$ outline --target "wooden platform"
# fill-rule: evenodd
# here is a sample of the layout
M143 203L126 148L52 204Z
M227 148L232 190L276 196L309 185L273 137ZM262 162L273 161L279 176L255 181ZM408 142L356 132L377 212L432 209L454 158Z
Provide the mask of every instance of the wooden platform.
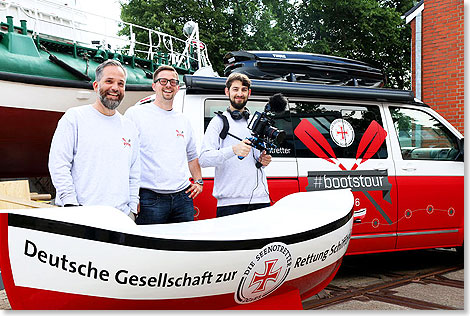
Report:
M50 199L50 195L44 195L30 192L29 184L28 180L16 180L14 181L4 181L0 182L0 209L13 209L36 208L42 208L57 207L46 202L38 202L34 200Z

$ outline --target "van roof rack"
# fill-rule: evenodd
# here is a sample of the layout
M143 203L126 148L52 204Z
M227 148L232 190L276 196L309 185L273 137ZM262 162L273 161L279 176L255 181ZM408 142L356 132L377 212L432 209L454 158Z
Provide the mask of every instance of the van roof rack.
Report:
M334 56L300 52L270 51L243 51L228 52L224 57L224 63L225 67L224 74L226 77L232 73L242 73L246 75L251 79L279 80L284 81L314 83L331 85L348 86L382 87L386 83L386 78L381 70L373 67L365 62Z
M251 82L252 95L272 95L280 92L289 97L307 97L338 98L344 98L366 100L404 102L423 106L425 103L416 103L413 91L407 90L345 86L337 86L318 84L293 82L264 80L253 79ZM188 75L184 75L184 79L187 94L223 94L225 86L226 77L211 77Z

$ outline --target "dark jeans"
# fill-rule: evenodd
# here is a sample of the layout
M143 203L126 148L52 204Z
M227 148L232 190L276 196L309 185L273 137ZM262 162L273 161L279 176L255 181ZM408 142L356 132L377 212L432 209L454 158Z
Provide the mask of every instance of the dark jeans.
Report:
M136 224L152 224L173 223L190 221L194 221L194 211L193 200L189 196L190 193L184 193L189 187L176 193L168 194L155 193L154 191L146 189L140 189L139 196L140 194L140 211L136 220Z
M259 203L255 204L251 204L231 205L227 206L217 207L217 211L216 216L219 217L231 215L241 213L258 209L271 206L270 205L270 203Z

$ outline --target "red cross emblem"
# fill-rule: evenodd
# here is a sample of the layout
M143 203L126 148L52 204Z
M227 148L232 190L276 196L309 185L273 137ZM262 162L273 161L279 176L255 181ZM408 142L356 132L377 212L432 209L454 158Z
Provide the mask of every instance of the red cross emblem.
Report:
M250 287L256 284L258 284L257 285L256 289L251 293L254 293L261 292L265 290L267 282L270 281L276 282L282 268L283 267L281 267L275 271L272 271L278 259L273 259L275 260L270 260L265 262L265 269L264 273L261 274L255 273L251 282L249 286Z
M343 127L342 126L340 127L341 131L338 131L335 133L340 134L341 134L343 140L344 138L345 140L345 134L349 134L348 133L347 131L343 131Z

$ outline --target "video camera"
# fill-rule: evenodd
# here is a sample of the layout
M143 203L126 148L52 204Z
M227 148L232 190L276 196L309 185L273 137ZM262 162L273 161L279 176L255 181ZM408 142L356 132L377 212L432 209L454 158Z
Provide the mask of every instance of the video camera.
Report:
M269 100L264 109L264 112L261 113L257 111L253 114L252 118L248 124L248 128L252 131L252 137L249 138L252 146L260 151L265 150L269 153L270 149L274 149L284 141L286 137L285 131L277 129L274 125L274 117L276 113L280 114L284 112L287 105L287 101L281 93L277 93L269 98Z

